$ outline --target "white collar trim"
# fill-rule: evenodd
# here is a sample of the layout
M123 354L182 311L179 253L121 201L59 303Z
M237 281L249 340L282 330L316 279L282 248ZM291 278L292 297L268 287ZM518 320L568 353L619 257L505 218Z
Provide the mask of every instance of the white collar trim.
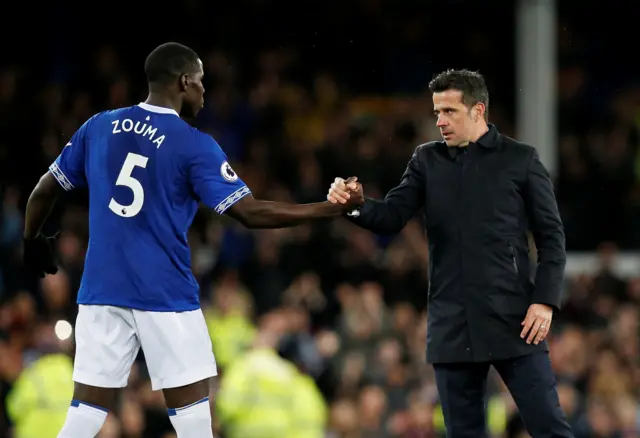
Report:
M138 104L138 106L147 111L163 114L172 114L178 116L180 115L174 110L169 108L152 105L142 102Z

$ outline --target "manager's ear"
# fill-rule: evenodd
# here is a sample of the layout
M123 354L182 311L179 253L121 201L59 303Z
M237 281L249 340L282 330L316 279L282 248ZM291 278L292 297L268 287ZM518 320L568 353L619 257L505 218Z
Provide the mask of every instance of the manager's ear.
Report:
M480 103L475 104L472 110L473 112L473 120L476 122L480 120L480 119L484 119L484 117L486 110L486 106L482 103L478 102Z

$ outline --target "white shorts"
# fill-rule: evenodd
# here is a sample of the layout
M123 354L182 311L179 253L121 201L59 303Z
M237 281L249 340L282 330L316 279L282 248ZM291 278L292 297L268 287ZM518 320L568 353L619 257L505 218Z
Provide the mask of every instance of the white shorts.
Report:
M142 348L151 380L152 390L185 386L217 375L217 368L204 316L200 309L186 312L149 312L111 306L87 305L80 305L75 328L76 351L73 377L75 382L102 388L121 388L127 385L131 368L140 348Z

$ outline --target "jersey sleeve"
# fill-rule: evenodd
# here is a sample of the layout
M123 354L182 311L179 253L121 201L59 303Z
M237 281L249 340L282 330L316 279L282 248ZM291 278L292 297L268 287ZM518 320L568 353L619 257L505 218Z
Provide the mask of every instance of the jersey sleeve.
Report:
M50 165L49 170L64 189L68 191L77 188L84 187L86 184L85 164L87 133L89 120L78 129L69 142L68 142L54 162Z
M216 213L222 214L237 202L251 193L246 184L242 181L229 164L227 157L215 140L209 136L202 134L195 150L189 157L189 177L192 188L199 200L209 207L214 209Z

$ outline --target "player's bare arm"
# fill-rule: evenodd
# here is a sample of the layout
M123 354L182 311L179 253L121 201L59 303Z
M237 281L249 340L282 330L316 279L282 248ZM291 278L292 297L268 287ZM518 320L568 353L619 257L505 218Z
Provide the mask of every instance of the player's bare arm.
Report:
M41 230L49 215L59 195L63 190L53 175L49 171L41 178L28 199L25 216L25 226L23 234L24 242L24 246L23 255L26 268L33 274L41 278L48 274L56 274L58 270L56 265L51 247L51 242L54 238L47 238L41 234Z
M248 228L282 228L296 226L312 220L337 217L360 206L365 202L361 192L352 195L345 204L326 202L303 204L297 204L259 200L248 195L233 205L227 212L232 217Z
M24 239L29 240L35 239L39 234L51 211L55 204L60 193L64 191L53 175L47 171L41 178L29 197L26 208L25 218Z

